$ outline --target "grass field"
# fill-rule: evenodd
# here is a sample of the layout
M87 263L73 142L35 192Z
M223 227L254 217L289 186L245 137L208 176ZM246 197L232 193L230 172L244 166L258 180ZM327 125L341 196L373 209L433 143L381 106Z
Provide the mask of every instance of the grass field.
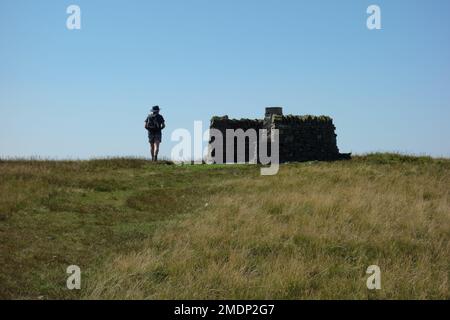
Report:
M0 298L37 299L135 298L241 299L450 299L449 283L450 263L450 160L387 154L374 154L355 158L351 161L294 163L282 165L276 176L260 176L258 165L211 165L179 166L164 162L155 164L139 159L117 159L82 161L0 161ZM82 289L70 291L66 287L66 267L72 264L80 266L82 273ZM372 264L381 266L382 290L367 290L365 269Z

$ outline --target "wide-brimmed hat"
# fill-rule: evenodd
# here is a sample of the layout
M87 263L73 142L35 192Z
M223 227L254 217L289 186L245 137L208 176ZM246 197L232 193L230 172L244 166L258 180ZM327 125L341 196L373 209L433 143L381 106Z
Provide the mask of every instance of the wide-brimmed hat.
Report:
M153 106L151 110L152 112L156 111L160 111L160 109L158 105L154 105L156 106Z

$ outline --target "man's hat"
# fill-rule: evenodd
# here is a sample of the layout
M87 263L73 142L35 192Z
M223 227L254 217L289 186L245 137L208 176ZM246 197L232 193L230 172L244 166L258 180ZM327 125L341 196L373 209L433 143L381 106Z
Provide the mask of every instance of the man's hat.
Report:
M160 109L158 105L154 105L156 106L153 106L151 110L152 110L152 112L156 111L160 111Z

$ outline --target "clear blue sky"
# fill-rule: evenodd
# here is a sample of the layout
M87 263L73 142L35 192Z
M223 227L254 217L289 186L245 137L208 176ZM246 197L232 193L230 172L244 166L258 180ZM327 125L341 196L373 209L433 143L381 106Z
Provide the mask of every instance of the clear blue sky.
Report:
M143 122L151 106L159 103L168 125L163 135L162 154L168 156L171 150L170 133L177 128L193 129L193 120L203 120L207 126L211 116L227 114L231 117L262 118L265 106L283 106L286 114L326 114L334 118L341 152L396 151L450 157L450 0L371 1L299 0L130 1L71 0L35 1L0 0L0 156L35 156L59 158L83 158L125 155L143 156L148 154L148 144ZM372 4L380 5L382 15L382 30L369 31L366 27L366 8ZM70 31L66 27L66 9L71 3L81 6L81 30Z

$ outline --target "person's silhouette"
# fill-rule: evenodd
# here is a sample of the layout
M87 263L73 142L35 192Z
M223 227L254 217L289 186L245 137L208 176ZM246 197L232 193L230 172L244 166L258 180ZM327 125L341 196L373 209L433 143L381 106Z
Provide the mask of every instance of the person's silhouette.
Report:
M148 137L149 141L152 161L157 161L158 154L159 150L159 144L161 143L162 135L162 131L165 127L165 121L162 115L159 114L160 109L157 105L152 107L151 112L148 116L145 121L145 127L148 131Z

